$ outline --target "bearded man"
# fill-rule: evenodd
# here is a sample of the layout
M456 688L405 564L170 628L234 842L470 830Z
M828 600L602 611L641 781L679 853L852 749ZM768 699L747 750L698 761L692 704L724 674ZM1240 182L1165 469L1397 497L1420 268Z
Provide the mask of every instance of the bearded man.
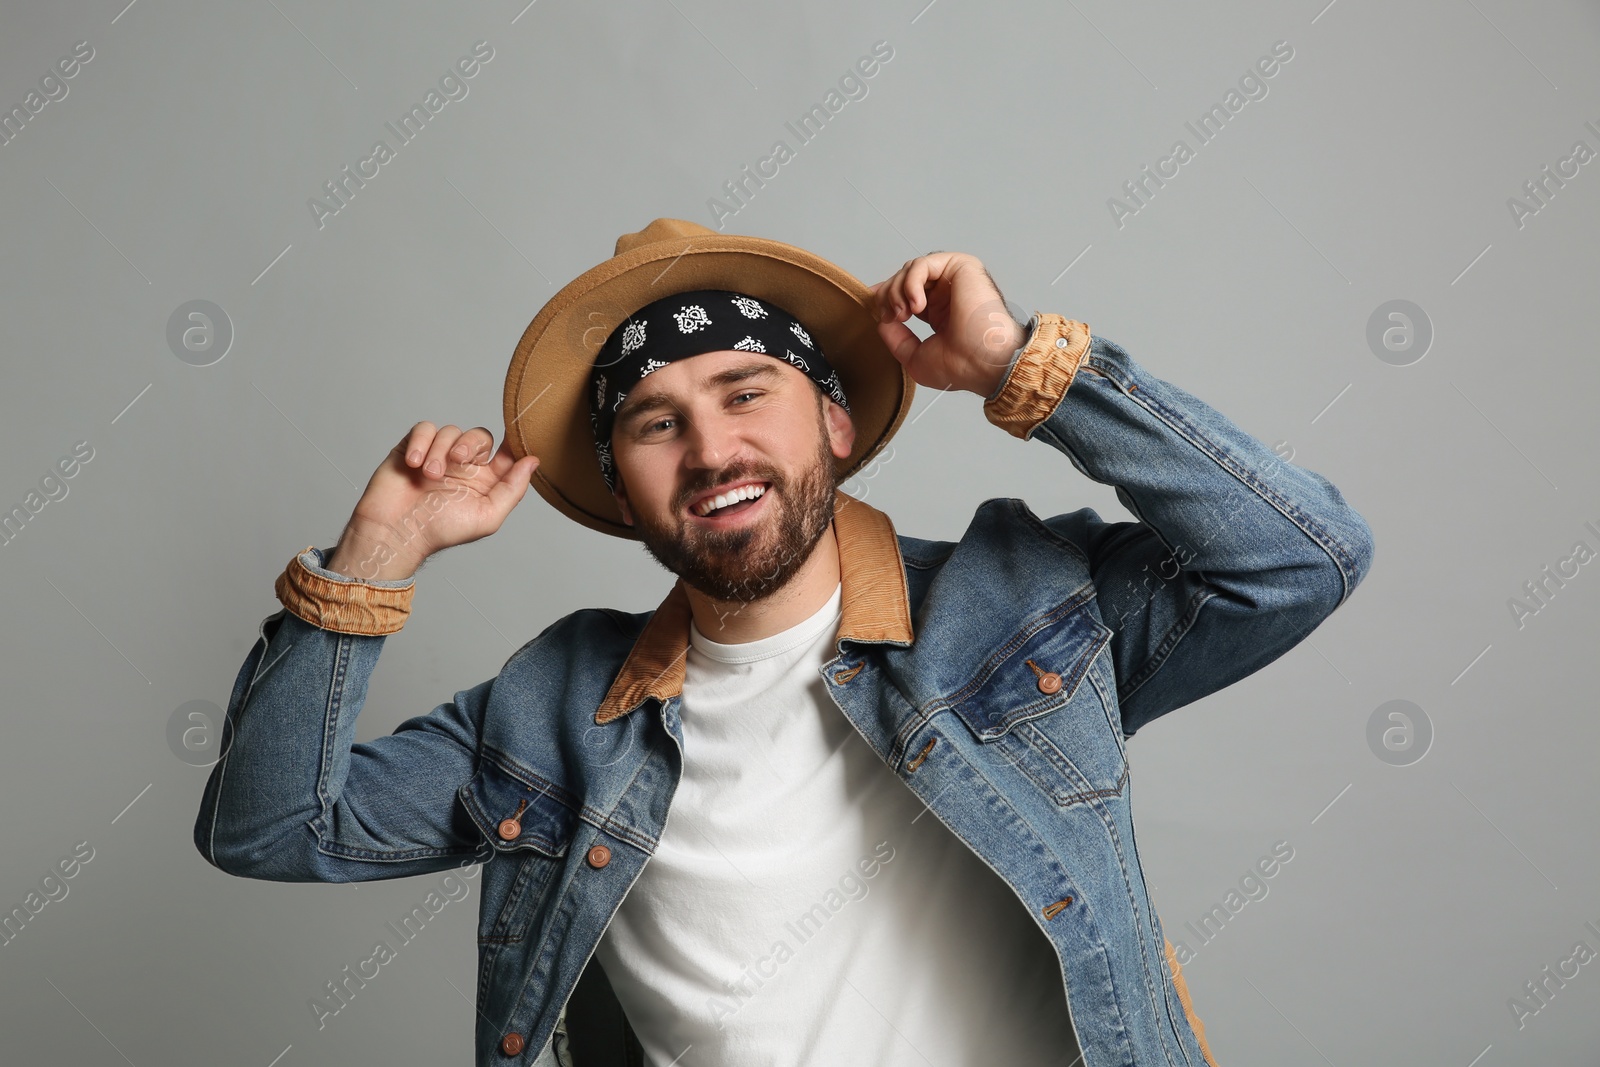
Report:
M197 848L222 871L260 879L336 882L421 875L457 866L481 873L476 1064L916 1065L1216 1065L1180 970L1187 947L1167 940L1147 889L1134 836L1126 740L1147 722L1242 679L1291 649L1347 598L1371 567L1371 530L1328 480L1287 463L1203 401L1151 373L1083 322L1044 312L1018 324L979 259L959 252L918 256L874 287L792 245L659 218L553 297L524 332L506 377L505 434L418 422L375 472L335 548L298 553L276 582L280 601L236 679L222 744L194 829ZM352 738L384 637L404 625L418 568L434 552L494 534L531 485L560 512L595 531L637 540L677 581L653 611L583 608L549 624L488 679L366 744ZM916 386L978 395L987 422L1022 440L1040 439L1115 492L1135 520L1107 522L1089 507L1043 519L1017 498L985 499L955 542L899 534L888 515L839 488L873 461L905 419ZM923 340L905 324L914 315L933 329Z

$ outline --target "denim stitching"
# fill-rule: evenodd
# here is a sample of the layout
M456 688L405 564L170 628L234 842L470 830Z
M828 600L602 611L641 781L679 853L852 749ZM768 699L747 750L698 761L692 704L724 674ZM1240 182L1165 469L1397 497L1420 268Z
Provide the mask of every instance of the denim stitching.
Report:
M341 707L350 636L326 631L335 635L334 666L325 703L323 743L316 787L316 793L321 809L317 817L317 837L320 845L326 833L329 811L333 804L327 789L337 734L337 726Z
M492 924L490 934L478 938L479 943L515 944L525 940L533 919L533 902L527 898L530 893L542 895L553 877L556 868L562 865L561 860L541 854L523 855L517 873L508 889ZM514 932L513 914L527 904L525 922L520 933ZM536 866L546 869L537 887L530 887L536 873L531 869ZM499 929L506 932L496 934Z
M1345 590L1340 603L1352 592L1350 575L1356 570L1352 552L1318 522L1256 477L1254 472L1240 464L1223 443L1212 438L1204 428L1158 398L1153 398L1147 389L1140 397L1132 395L1137 384L1131 377L1126 382L1113 372L1105 376L1117 385L1127 398L1181 433L1189 442L1290 520L1333 560L1339 571Z
M584 803L572 792L556 785L520 763L502 750L485 742L482 750L503 773L529 787L546 793L576 813L580 822L622 839L653 855L657 841L640 834L633 826L617 821L610 812L605 812Z
M1010 658L1012 654L1038 632L1057 620L1057 616L1072 614L1094 598L1094 588L1090 585L1077 592L1069 599L1046 613L1024 623L1023 628L1017 632L979 667L977 673L960 689L930 704L927 711L929 715L963 701L979 689L998 668L999 664Z
M1116 825L1116 818L1106 805L1097 803L1090 805L1106 828L1108 838L1115 852L1129 906L1135 920L1135 936L1141 956L1141 977L1153 1010L1156 1006L1156 993L1150 983L1149 962L1149 953L1144 930L1142 926L1141 911L1132 891L1129 869L1121 838ZM1128 814L1128 823L1132 826L1131 801L1131 797L1124 799L1123 808ZM1166 1042L1161 1042L1168 1064L1173 1065L1170 1049L1166 1048ZM1131 769L1125 763L1124 776Z

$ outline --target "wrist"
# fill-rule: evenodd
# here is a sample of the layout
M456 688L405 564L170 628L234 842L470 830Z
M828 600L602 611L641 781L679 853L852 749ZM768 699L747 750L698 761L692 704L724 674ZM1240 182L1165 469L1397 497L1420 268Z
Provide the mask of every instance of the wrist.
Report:
M382 525L352 518L323 567L328 570L361 581L402 581L412 577L427 557L414 551L414 547L395 537L393 531Z
M1013 324L1016 330L1009 335L1006 343L1011 345L1005 357L1005 362L996 375L975 391L987 401L991 401L999 395L1017 362L1030 343L1035 333L1039 318L1036 312L1025 324Z
M1038 313L1034 330L999 391L984 403L984 413L990 421L1020 439L1028 440L1034 431L1058 406L1072 383L1078 367L1089 354L1092 338L1088 324L1051 313Z

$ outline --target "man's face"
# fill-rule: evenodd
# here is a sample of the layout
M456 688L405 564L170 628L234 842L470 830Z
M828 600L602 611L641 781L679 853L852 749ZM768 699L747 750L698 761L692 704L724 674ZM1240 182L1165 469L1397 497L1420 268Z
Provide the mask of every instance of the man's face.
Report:
M846 458L854 444L854 429L849 416L798 369L769 355L728 350L673 361L635 384L615 422L612 443L618 478L616 496L623 515L656 561L707 596L720 600L758 601L783 586L801 567L833 518L836 458ZM764 490L759 497L700 515L706 501L740 487Z

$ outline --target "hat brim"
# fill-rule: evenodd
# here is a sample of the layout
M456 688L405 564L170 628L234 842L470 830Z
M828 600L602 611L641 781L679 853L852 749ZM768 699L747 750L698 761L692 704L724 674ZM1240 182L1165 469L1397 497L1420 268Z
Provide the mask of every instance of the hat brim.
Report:
M554 295L527 327L512 356L504 392L505 441L515 459L531 454L540 460L530 482L547 502L575 521L600 532L637 541L602 476L590 422L587 392L591 368L608 335L635 310L659 298L698 289L728 289L778 304L805 325L837 372L850 406L856 437L850 457L836 461L836 485L849 478L885 446L909 413L916 385L879 336L867 286L839 267L802 249L769 239L712 233L674 237L637 246L585 272Z

